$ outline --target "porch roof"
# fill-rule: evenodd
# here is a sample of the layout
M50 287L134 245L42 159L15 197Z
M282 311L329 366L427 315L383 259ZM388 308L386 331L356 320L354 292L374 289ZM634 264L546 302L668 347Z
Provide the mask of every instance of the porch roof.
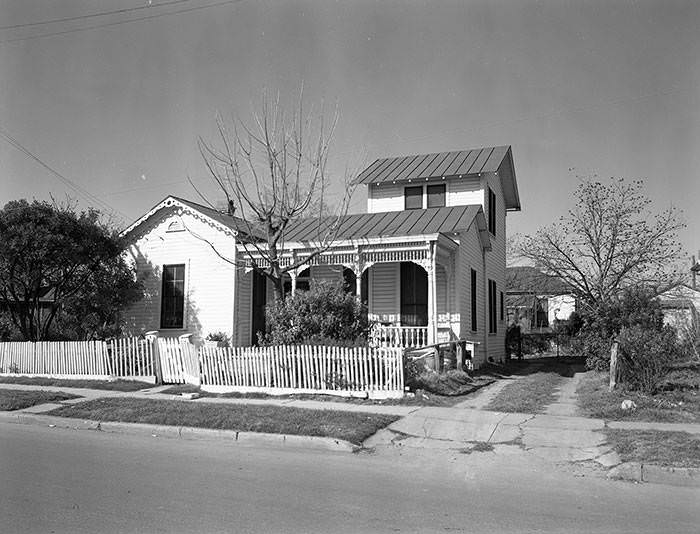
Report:
M336 238L337 241L383 237L392 237L456 233L468 229L474 219L481 209L480 205L461 206L385 212L347 215L341 219ZM300 221L289 228L285 236L286 243L316 241L319 234L318 219L308 219ZM336 218L328 218L326 224L332 224Z

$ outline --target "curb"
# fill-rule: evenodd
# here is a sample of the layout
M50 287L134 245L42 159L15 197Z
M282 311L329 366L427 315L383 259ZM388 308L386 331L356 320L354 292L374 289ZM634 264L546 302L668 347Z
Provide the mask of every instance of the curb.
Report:
M684 487L700 487L700 468L690 468L668 467L651 464L644 464L637 462L628 462L619 465L613 468L608 472L607 477L612 479L661 484Z
M23 413L0 412L0 422L61 428L75 430L86 430L156 437L194 440L225 441L246 446L261 444L269 444L288 447L335 451L340 452L356 452L362 448L345 440L327 437L265 433L192 427L147 424L141 423L107 422L62 417Z

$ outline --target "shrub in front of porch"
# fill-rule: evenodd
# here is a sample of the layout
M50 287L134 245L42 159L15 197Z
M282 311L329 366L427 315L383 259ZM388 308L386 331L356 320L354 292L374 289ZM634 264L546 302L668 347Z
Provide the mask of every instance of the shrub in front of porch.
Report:
M346 293L340 284L316 282L309 291L299 291L267 306L266 313L266 322L269 330L260 342L267 345L295 344L365 345L370 326L367 316L367 310L353 294Z

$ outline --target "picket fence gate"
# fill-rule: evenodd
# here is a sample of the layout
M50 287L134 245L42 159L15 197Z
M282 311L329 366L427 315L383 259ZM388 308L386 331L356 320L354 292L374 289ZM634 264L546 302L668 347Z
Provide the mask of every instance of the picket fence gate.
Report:
M202 389L214 392L258 392L272 394L315 393L346 396L364 396L372 398L397 398L404 395L404 382L403 351L399 348L385 347L381 348L318 346L304 345L300 346L242 347L227 348L201 347L199 357L201 383Z
M72 341L6 342L0 343L0 376L26 376L75 379L108 379L112 377L149 381L155 381L155 370L153 344L148 340L133 337L104 341Z

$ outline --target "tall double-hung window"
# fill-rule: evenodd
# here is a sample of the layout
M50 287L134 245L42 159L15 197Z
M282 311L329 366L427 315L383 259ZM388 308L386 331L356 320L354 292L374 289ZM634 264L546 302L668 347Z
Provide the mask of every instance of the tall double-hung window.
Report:
M495 193L488 187L488 225L489 231L492 235L496 235L496 228L497 212L496 197Z
M184 263L176 265L163 265L161 305L161 328L184 328L184 297L185 267Z
M489 279L488 282L489 311L489 333L497 333L497 286L494 280Z

